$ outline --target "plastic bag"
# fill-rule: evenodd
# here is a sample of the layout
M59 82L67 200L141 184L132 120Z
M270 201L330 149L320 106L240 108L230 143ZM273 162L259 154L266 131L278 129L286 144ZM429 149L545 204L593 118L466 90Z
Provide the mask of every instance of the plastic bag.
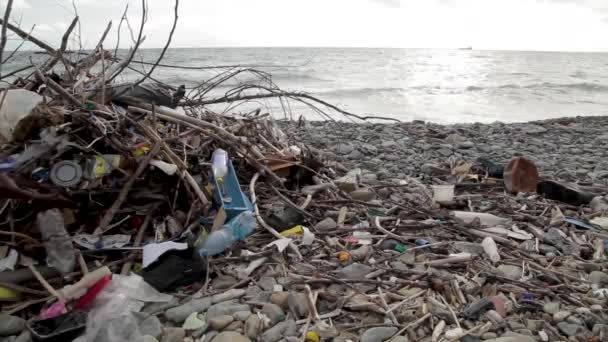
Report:
M92 303L92 307L88 315L86 333L74 341L81 342L139 342L144 340L140 332L139 326L142 317L138 314L146 302L168 302L172 300L173 296L160 293L153 288L137 275L123 276L114 274L112 281L100 292Z

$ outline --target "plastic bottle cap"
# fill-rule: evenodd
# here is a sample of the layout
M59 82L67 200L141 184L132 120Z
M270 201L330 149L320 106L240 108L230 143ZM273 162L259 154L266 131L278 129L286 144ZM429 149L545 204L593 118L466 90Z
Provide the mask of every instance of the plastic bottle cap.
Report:
M81 182L82 176L82 169L80 165L74 161L62 161L53 165L51 169L50 176L51 181L55 184L59 186L66 187L71 187L75 186Z
M345 251L342 251L338 253L338 259L343 262L346 261L348 261L350 259L350 255L349 253Z
M316 332L312 331L308 331L305 336L305 341L308 342L318 342L320 341L320 337L319 336Z

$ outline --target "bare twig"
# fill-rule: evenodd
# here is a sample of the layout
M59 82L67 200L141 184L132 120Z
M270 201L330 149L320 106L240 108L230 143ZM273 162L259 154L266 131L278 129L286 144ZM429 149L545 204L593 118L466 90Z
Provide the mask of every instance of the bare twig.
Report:
M2 62L3 52L5 48L7 40L7 28L10 15L12 8L13 0L8 0L7 3L5 10L3 22L2 22L0 46L0 76L1 78L2 70Z

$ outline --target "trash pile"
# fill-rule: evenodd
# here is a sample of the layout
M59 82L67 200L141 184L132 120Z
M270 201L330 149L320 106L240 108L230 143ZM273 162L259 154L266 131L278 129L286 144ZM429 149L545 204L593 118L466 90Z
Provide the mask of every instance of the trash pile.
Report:
M542 177L542 170L525 157L515 157L505 166L489 160L450 160L449 173L439 176L443 184L428 184L411 177L370 185L359 168L348 169L312 146L294 144L269 115L228 116L215 114L201 106L179 106L185 92L151 83L116 85L112 81L124 68L124 60L94 74L90 69L106 55L98 48L79 61L66 63L62 76L40 69L1 92L0 135L3 142L0 151L0 294L1 303L0 336L8 340L67 341L395 341L608 341L606 250L608 246L608 199L605 193L592 193Z

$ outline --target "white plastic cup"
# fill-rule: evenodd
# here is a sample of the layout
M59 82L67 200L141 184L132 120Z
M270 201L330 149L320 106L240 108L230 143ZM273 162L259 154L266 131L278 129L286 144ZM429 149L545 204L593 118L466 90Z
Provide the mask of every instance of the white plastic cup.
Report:
M433 198L435 202L444 203L450 202L453 201L454 197L454 185L434 185L432 186L433 192Z

